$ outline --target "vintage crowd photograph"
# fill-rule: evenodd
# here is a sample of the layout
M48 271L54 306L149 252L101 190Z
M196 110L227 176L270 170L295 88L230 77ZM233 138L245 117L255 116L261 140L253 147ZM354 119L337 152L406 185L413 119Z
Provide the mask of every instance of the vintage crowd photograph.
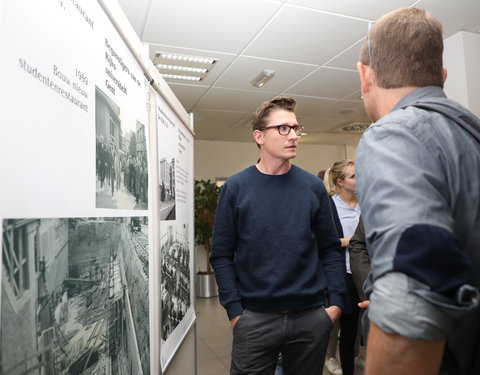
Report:
M175 187L175 158L162 157L159 162L160 196L160 220L176 220Z
M96 125L96 208L103 208L134 209L144 210L148 209L148 171L146 126L137 120L129 118L122 109L107 96L100 88L96 87L95 107Z

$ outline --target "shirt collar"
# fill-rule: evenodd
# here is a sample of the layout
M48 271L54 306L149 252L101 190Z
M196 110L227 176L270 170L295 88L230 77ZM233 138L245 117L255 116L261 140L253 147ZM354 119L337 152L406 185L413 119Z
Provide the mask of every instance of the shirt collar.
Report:
M394 107L392 111L399 109L417 101L421 98L426 97L440 97L447 98L442 88L435 86L427 86L425 87L418 88L408 94L401 99Z

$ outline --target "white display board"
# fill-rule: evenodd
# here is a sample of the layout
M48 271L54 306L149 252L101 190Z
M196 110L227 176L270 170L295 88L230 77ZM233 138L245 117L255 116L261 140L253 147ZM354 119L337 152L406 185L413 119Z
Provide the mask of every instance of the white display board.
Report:
M171 108L158 94L151 112L161 108L175 124L175 131L158 130L147 107L151 101L147 70L154 66L150 61L142 59L97 1L85 0L0 0L0 82L0 173L0 216L2 255L0 301L0 374L27 373L34 370L44 373L120 373L147 374L160 372L159 353L162 353L162 368L168 364L194 320L193 295L193 136ZM161 221L162 213L154 212L152 207L163 206L152 200L160 198L160 189L173 199L176 214ZM167 269L174 266L183 286L169 291L166 283L161 289L161 266ZM164 340L159 326L162 289L174 314L164 320ZM160 158L170 159L172 178L161 175ZM158 142L163 148L158 159L152 147ZM165 245L165 259L160 260L160 244ZM154 238L160 238L154 249Z
M168 366L172 358L195 319L195 315L193 299L194 287L193 259L194 255L193 190L193 136L166 102L160 95L156 95L156 105L158 140L158 182L160 194L160 229L161 273L161 366L163 370Z
M74 212L81 215L92 215L92 208L146 209L146 201L136 206L132 203L132 194L125 187L109 189L98 184L97 139L102 137L106 147L110 147L107 166L109 177L118 174L107 185L116 185L120 172L119 158L127 158L121 147L130 142L132 133L147 122L145 81L143 73L97 3L90 1L58 1L4 0L2 22L2 58L0 62L2 81L1 97L2 104L2 136L0 142L0 155L3 160L8 159L12 167L2 171L3 175L2 195L14 198L2 202L2 211L7 217L11 213L20 216L33 212L54 212L58 216L67 216ZM92 185L97 193L92 196Z

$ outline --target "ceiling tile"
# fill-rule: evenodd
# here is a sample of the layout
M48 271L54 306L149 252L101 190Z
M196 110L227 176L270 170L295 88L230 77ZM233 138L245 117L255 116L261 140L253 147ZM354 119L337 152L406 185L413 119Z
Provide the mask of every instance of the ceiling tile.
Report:
M261 103L274 97L276 93L260 91L262 92L252 91L236 90L217 88L212 88L202 99L195 107L195 110L208 109L225 110L251 112L255 110Z
M293 63L276 60L264 59L245 56L239 56L225 72L223 76L215 83L215 87L231 88L260 91L274 91L279 92L290 86L314 70L318 66ZM263 87L255 88L250 82L265 69L270 69L275 70L275 74Z
M195 126L210 127L221 127L226 128L237 125L243 121L251 113L247 112L221 111L204 110L194 110L194 120Z
M225 130L222 134L216 137L216 140L228 141L233 142L250 142L254 143L254 139L253 137L251 128L230 128Z
M209 86L205 86L185 84L175 84L169 82L168 84L171 89L187 111L191 111L191 109L196 102L201 98L204 93L208 90Z
M145 21L151 0L137 0L133 1L129 0L118 0L119 5L120 5L137 34L141 37Z
M376 19L383 14L392 10L403 7L410 6L414 0L384 0L380 1L376 0L364 0L360 1L344 0L324 0L320 1L316 0L288 0L288 3L339 14L372 20Z
M287 90L286 91L287 94L293 94L311 96L315 96L327 98L342 98L351 93L360 87L360 83L357 71L344 70L322 67L310 75L308 78L301 81Z
M143 37L144 42L192 48L231 53L239 53L262 28L283 4L270 1L254 0L231 1L219 0L205 0L201 1L181 0L154 1Z
M416 7L423 8L427 10L442 23L444 35L452 35L460 30L476 32L480 32L480 1L476 0L461 0L449 1L427 0L421 0L416 5Z
M320 65L358 41L366 32L368 26L367 22L295 7L287 6L281 9L266 29L259 34L250 47L245 50L245 55ZM331 30L335 30L334 35Z
M250 142L254 143L252 132L251 128L232 128L210 127L196 127L195 130L196 139L207 140L217 140L231 142Z
M327 145L344 144L349 143L349 145L357 145L360 138L361 138L361 134L354 134L330 133L322 132L320 133L312 134L301 138L301 143L308 144L323 144Z
M359 60L360 50L364 42L365 38L363 38L343 52L326 63L325 66L332 67L347 69L356 70L356 65Z
M363 102L361 101L341 100L329 106L322 108L314 113L318 115L324 117L337 117L347 119L363 118L367 115L365 111Z
M215 140L218 136L223 134L224 132L225 134L225 128L219 127L204 127L196 126L194 127L195 137L196 139L207 140Z
M445 34L450 35L462 30L480 32L480 0L439 1L435 0L364 0L360 2L351 0L247 0L243 1L223 0L119 0L128 18L144 43L150 43L151 56L160 49L166 52L213 57L219 61L201 82L166 80L185 108L195 113L196 139L208 139L251 142L251 114L262 102L278 95L292 96L298 101L297 116L300 123L306 126L309 135L300 142L323 144L357 144L359 136L332 132L339 126L354 122L370 122L364 111L356 65L362 41L366 34L368 22L391 10L414 4L430 11L443 23ZM263 69L276 69L276 75L263 88L252 88L248 82ZM340 108L357 108L357 112L344 115L338 113Z
M361 101L363 103L361 91L362 90L358 89L353 92L345 97L343 98L346 99L358 101Z
M332 129L350 122L351 121L346 120L342 118L328 118L316 116L309 116L299 119L300 123L305 126L305 132L309 135L314 134L320 132L330 131Z
M298 118L309 116L319 111L319 110L336 102L339 99L326 99L315 97L304 96L296 95L287 95L292 97L297 102L296 113Z

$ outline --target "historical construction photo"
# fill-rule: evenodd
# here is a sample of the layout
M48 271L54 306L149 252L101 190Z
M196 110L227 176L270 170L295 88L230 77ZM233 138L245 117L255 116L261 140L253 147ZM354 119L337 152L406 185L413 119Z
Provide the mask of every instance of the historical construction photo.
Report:
M166 158L164 157L160 159L159 167L160 191L160 220L176 220L175 189L175 158Z
M149 273L148 223L146 217L110 218L12 219L3 219L2 266L0 373L5 375L22 374L150 374Z
M161 301L162 305L161 316L161 320L162 340L166 340L182 320L191 304L190 256L188 242L188 234L187 225L182 225L180 232L174 225L168 225L166 233L161 237Z
M96 87L95 115L96 119L96 208L143 209L148 209L148 174L146 136L145 125L137 120L132 120L122 115L122 111L103 91Z

